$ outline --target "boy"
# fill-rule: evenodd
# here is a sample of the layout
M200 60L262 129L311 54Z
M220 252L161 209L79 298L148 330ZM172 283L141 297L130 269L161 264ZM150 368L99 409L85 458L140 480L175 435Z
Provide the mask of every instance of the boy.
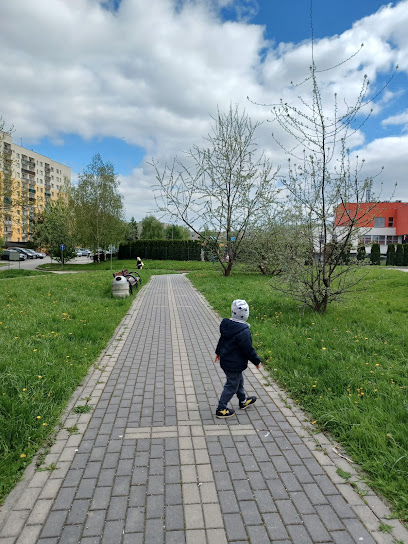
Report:
M241 409L245 409L252 404L256 402L256 396L247 397L244 388L244 382L243 371L247 368L249 359L259 370L261 362L257 354L252 345L252 338L249 329L249 324L246 323L249 315L249 307L245 300L234 300L231 306L231 311L232 315L231 319L224 318L220 325L220 330L221 336L218 342L215 352L216 354L214 362L220 362L221 367L224 371L227 379L216 410L216 418L227 418L234 415L235 411L227 406L232 397L236 394L239 400L239 405Z

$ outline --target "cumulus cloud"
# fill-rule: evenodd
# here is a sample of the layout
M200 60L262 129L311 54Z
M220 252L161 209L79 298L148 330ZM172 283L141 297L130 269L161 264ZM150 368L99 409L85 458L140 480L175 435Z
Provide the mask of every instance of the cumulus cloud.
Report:
M310 94L310 82L292 88L289 82L300 83L307 77L311 51L310 42L273 44L265 40L263 26L251 24L248 18L256 7L256 1L241 0L155 0L148 3L137 0L102 2L95 0L14 0L0 3L0 46L3 53L0 58L0 111L7 122L15 125L19 136L33 140L46 136L57 139L73 133L88 139L94 137L121 137L145 150L147 158L121 181L128 213L137 217L150 213L154 206L151 189L154 179L152 170L147 163L153 156L162 163L202 141L210 129L210 114L239 102L255 120L266 121L270 116L270 108L259 104L277 104L280 98L298 105L298 96ZM338 93L340 111L357 98L365 73L369 77L373 96L395 65L399 63L401 75L408 71L408 0L388 5L359 21L342 34L315 41L314 51L324 103L331 110L334 93ZM376 140L371 142L363 127L354 143L377 165L379 153L389 165L390 177L399 176L403 186L402 171L406 169L405 136L399 133L389 134L392 127L399 131L406 122L406 113L397 115L392 109L402 92L397 88L388 88L373 113L383 124L384 135L376 133ZM271 132L279 129L265 122L259 133L258 143L277 164L285 161L281 149L273 145ZM222 20L223 9L236 9L236 21ZM287 136L278 132L282 144L290 146ZM364 41L364 46L357 56L353 55ZM393 160L388 160L391 147Z

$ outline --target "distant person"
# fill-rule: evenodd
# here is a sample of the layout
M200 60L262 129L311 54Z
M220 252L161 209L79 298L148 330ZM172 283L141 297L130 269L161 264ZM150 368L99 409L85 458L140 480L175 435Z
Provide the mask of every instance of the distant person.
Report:
M139 256L138 258L137 256L137 269L140 270L143 268L144 264Z
M257 400L255 396L247 397L244 388L244 382L243 371L247 368L249 359L259 370L261 363L260 359L252 345L252 339L248 324L246 322L249 315L249 306L245 300L233 300L231 307L231 311L232 315L231 319L224 318L220 325L220 331L221 335L216 348L214 362L220 362L221 367L226 375L226 380L223 391L220 397L216 413L216 418L227 418L235 415L235 410L228 408L228 404L234 395L237 395L240 409L246 409Z

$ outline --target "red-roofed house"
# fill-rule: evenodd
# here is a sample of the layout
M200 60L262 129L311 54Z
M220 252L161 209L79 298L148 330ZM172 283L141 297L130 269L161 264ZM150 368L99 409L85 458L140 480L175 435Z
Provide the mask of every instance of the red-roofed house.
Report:
M408 202L394 201L396 202L362 203L349 203L345 206L339 205L336 210L336 226L340 227L347 224L351 218L356 220L356 227L361 229L361 241L366 247L369 253L371 249L371 244L375 242L380 243L381 254L386 254L388 244L408 243Z

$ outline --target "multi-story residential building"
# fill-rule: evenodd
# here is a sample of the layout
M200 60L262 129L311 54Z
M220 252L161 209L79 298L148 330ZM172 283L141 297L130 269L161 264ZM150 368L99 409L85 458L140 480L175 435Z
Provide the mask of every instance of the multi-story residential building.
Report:
M13 143L12 138L9 134L0 132L0 235L5 241L7 245L18 242L24 243L30 241L31 229L38 213L42 211L47 202L56 200L58 196L65 193L64 187L71 181L71 168L35 152Z
M356 226L359 230L358 240L354 240L356 246L358 242L364 244L368 253L371 252L371 243L379 243L381 254L386 254L387 250L388 244L408 243L408 202L395 201L394 202L364 203L348 203L345 208L341 204L336 211L337 225L340 226L348 221L348 217L357 218Z

